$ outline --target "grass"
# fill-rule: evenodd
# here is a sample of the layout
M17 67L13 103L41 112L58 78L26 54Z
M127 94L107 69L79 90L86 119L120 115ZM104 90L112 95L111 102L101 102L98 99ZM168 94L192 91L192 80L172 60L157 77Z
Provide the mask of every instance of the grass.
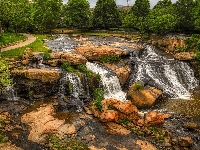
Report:
M49 51L49 49L45 47L45 46L42 40L48 38L44 35L33 35L36 37L36 41L35 41L32 43L26 46L15 49L14 49L7 51L1 53L1 57L4 58L14 58L18 57L16 58L21 58L24 53L24 50L29 49L27 48L31 49L31 52L41 52L48 53Z
M134 91L139 91L144 89L144 85L140 82L136 82L134 85Z
M26 37L22 34L8 33L3 33L1 34L0 35L0 46L13 43L19 41L24 40Z
M96 88L94 92L94 104L100 111L102 108L102 102L104 94L105 93L101 90L103 89L97 88Z
M51 150L89 150L88 146L82 142L77 140L78 139L63 139L53 135L49 137L49 145Z
M108 55L110 56L103 56L99 58L99 61L102 63L114 63L119 62L121 58L117 56L113 55Z

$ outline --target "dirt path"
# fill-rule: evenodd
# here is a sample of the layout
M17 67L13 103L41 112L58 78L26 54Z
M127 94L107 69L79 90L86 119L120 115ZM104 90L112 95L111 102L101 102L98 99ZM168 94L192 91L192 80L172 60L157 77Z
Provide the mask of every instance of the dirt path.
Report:
M32 36L34 35L28 34L24 34L28 39L26 41L19 43L15 45L4 48L1 49L1 53L2 52L14 49L25 46L29 44L30 44L36 40L36 37Z

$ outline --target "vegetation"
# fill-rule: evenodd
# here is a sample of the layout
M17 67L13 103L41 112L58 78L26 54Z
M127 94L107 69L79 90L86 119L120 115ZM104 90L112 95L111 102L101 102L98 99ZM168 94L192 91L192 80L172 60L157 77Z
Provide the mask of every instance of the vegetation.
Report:
M35 35L36 37L36 41L26 46L11 50L3 52L1 54L2 57L15 58L17 56L19 58L21 58L23 54L26 49L30 49L32 53L33 52L41 52L48 53L49 51L49 49L45 47L43 42L42 40L47 38L46 36L42 35Z
M49 143L50 149L55 150L55 149L58 150L89 150L88 146L85 144L81 142L76 139L63 139L53 135L51 136L49 136Z
M70 0L65 7L65 11L64 13L66 14L65 17L66 22L68 25L73 27L73 26L83 29L81 28L88 27L89 27L89 20L91 15L90 14L90 9L89 11L90 6L89 2L85 0Z
M117 6L114 0L98 0L94 9L93 16L93 27L99 28L108 29L111 27L118 27L121 23L119 11L118 12Z
M4 93L5 91L5 87L13 85L12 84L12 79L10 77L9 65L8 64L6 61L0 59L0 94Z
M16 34L18 35L11 33L4 33L0 34L0 46L8 44L19 41L24 40L26 37L25 36L21 34Z
M94 104L100 111L102 108L102 102L104 94L104 93L101 88L96 88L94 92Z
M139 91L143 89L144 89L144 85L140 82L136 82L134 85L134 89L135 91Z
M120 57L114 55L110 55L108 56L101 56L99 60L101 63L114 63L119 61L120 59Z

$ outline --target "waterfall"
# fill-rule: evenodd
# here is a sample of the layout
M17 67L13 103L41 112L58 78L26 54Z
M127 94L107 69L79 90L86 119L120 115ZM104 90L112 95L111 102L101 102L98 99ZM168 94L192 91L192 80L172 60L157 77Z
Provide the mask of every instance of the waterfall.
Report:
M126 93L122 91L120 83L118 77L110 70L109 69L97 64L93 63L87 62L86 66L87 68L88 69L101 76L101 81L103 85L104 94L104 98L113 98L124 102L125 100L126 102Z
M19 98L18 96L17 98L17 93L15 93L15 91L13 87L14 86L7 86L5 89L5 95L7 100L18 100Z
M198 80L194 77L194 72L186 62L179 61L172 58L168 58L164 56L160 55L159 55L155 52L155 48L152 46L147 45L146 50L140 57L136 56L136 60L134 57L134 60L136 65L135 70L136 73L132 75L132 80L131 78L129 86L130 85L135 82L139 81L156 87L162 90L164 94L168 95L171 98L179 98L186 99L190 98L190 90L194 89L198 84Z
M70 105L75 106L76 106L77 110L75 111L80 112L81 112L84 104L82 100L81 101L80 96L84 95L83 88L83 86L79 77L75 73L67 72L63 72L64 74L60 82L59 95L60 93L61 98L63 98L65 94L66 87L67 87L70 93Z

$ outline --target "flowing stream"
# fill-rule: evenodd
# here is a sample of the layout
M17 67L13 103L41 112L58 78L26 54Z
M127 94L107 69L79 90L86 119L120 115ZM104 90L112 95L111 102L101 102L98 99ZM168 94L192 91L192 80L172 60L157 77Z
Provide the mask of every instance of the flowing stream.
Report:
M124 102L125 100L126 102L126 93L122 91L120 83L118 77L110 70L109 69L97 64L89 62L88 61L86 65L87 69L88 69L101 76L101 81L103 85L104 93L104 98L113 98Z
M193 70L190 67L187 63L170 58L160 55L155 52L155 48L152 46L147 45L145 50L141 56L137 56L129 58L132 59L135 63L135 70L133 74L132 75L129 85L130 85L135 82L139 81L156 87L162 90L164 94L168 96L170 98L174 98L189 99L191 95L190 94L190 90L194 89L198 84L198 80L195 78Z

